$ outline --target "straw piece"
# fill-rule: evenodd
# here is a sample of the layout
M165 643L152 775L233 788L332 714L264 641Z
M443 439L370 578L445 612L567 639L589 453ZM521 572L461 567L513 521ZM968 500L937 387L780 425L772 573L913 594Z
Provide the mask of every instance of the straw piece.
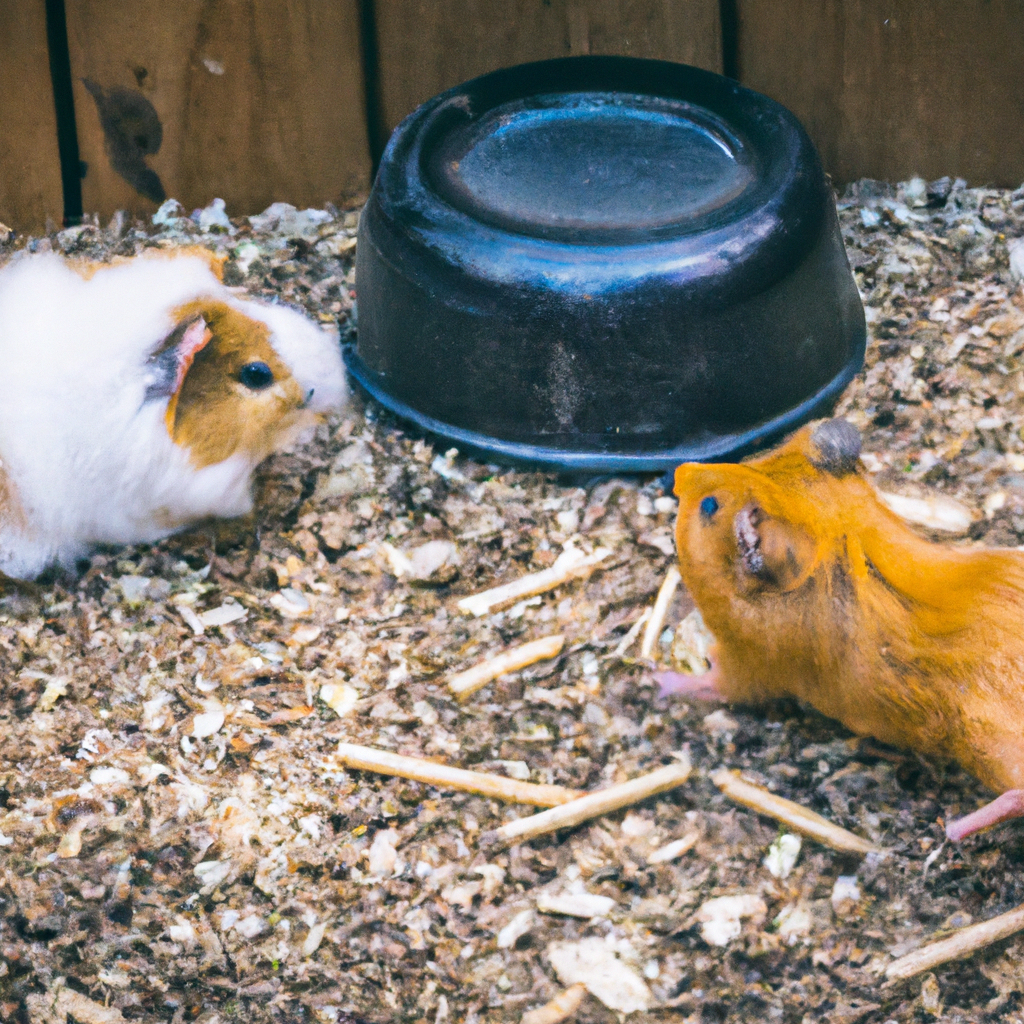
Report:
M622 658L630 648L646 622L650 619L651 613L651 609L649 608L644 610L640 616L633 624L613 651L611 656L615 658Z
M1024 930L1024 904L1010 911L989 920L961 928L946 938L919 948L889 964L885 972L888 981L888 985L934 968L949 961L970 955L1018 932Z
M183 604L174 604L172 605L184 621L193 631L197 635L203 635L205 631L205 626L193 609L187 605Z
M624 783L586 794L570 802L543 812L508 822L487 835L487 841L496 844L517 844L559 829L574 827L582 822L639 802L651 796L676 787L687 780L691 771L689 758L681 757L679 761Z
M524 1013L521 1019L521 1024L560 1024L575 1014L582 1002L587 992L586 986L582 983L577 983L562 991L550 1001L542 1006Z
M710 777L728 798L742 805L780 821L800 832L824 844L840 851L864 854L881 851L879 847L867 840L830 822L821 816L792 801L783 798L760 786L744 781L735 773L724 768L717 771Z
M662 630L672 600L680 582L681 578L678 568L674 564L669 569L659 591L644 633L641 649L641 658L651 658L656 644Z
M543 807L552 807L572 801L581 795L579 791L560 786L532 784L496 775L456 768L419 758L405 756L374 748L345 743L340 743L336 755L347 767L389 775L398 776L441 788L458 790L496 798L512 803L528 804Z
M647 858L647 864L667 863L678 858L686 853L695 846L700 837L700 832L695 830L680 839L668 843L652 852Z
M313 715L315 709L313 706L306 705L296 707L283 709L273 712L266 721L266 725L273 726L285 724Z
M587 575L612 554L609 549L599 548L588 556L575 547L567 547L550 568L524 576L512 582L462 599L456 604L460 610L478 617L526 598L549 591L576 577Z
M503 675L531 665L539 661L553 658L560 654L566 641L564 635L550 635L503 652L451 677L448 683L449 689L462 701L492 681Z

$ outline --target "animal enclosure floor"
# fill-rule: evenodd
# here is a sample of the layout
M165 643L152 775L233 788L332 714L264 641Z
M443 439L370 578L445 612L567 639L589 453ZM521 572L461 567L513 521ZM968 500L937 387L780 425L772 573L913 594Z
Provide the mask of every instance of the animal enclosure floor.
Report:
M1024 903L1024 823L1010 823L955 847L944 843L942 823L988 798L964 772L859 738L795 703L758 710L659 701L638 644L615 654L672 565L673 503L654 479L602 480L586 486L480 464L406 434L398 423L356 398L308 444L265 465L255 521L212 525L152 546L97 552L79 577L55 577L0 602L0 1019L9 1021L150 1022L393 1021L482 1024L514 1021L557 996L572 980L567 960L603 965L570 1020L612 1024L626 996L647 1003L629 1021L834 1023L1024 1020L1024 939L1004 941L966 960L884 989L884 966L924 942ZM1024 234L1024 194L945 184L859 182L840 202L840 221L869 317L868 361L838 409L863 431L865 469L887 493L947 499L911 508L959 527L958 543L1024 544L1024 307L1011 240ZM228 252L227 282L294 303L345 329L352 303L355 214L235 223L233 236L180 218L160 227L115 223L5 243L3 260L27 246L104 259L156 245L202 244ZM687 784L624 811L495 854L480 836L530 809L343 768L335 754L341 740L532 781L590 790L658 768L686 749L695 768ZM727 802L709 778L723 764L886 848L885 858L843 855L805 838L788 875L776 878L762 863L781 830L775 822ZM460 598L551 565L566 544L614 552L593 575L490 616L468 617L455 607ZM555 632L567 637L562 656L498 680L460 705L448 694L447 676L503 649ZM725 895L752 896L723 946L701 922ZM692 605L678 595L656 649L662 667L672 663L672 631ZM689 836L694 844L674 860L651 863L652 851Z

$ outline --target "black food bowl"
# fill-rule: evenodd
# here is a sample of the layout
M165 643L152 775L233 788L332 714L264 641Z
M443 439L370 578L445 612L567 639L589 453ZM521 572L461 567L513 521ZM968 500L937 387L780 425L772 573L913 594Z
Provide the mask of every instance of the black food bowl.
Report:
M736 457L827 411L863 363L865 319L843 246L830 187L806 132L786 108L723 77L685 65L618 57L579 57L522 65L483 76L436 96L407 117L392 135L360 223L357 256L358 331L344 355L355 380L384 406L433 435L492 459L574 471L657 472L683 461Z

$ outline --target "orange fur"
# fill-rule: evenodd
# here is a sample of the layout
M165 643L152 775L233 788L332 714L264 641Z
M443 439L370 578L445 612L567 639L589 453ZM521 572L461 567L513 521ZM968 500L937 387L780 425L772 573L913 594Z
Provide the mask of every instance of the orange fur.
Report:
M200 245L189 245L171 248L154 248L148 249L138 256L114 256L108 261L100 261L77 257L71 257L66 260L68 267L84 280L89 280L99 271L111 266L117 266L139 259L161 259L170 260L189 257L202 259L219 281L223 281L223 268L228 258L227 253L216 253Z
M823 470L810 426L772 453L740 465L683 465L676 471L675 492L680 499L677 539L681 575L718 643L715 655L721 693L731 701L758 702L789 696L803 700L857 732L891 744L955 760L994 790L1024 787L1024 553L1011 550L966 550L923 540L881 503L871 485L856 472ZM710 495L719 505L713 515L701 514L701 501ZM749 557L749 539L756 532L758 549Z

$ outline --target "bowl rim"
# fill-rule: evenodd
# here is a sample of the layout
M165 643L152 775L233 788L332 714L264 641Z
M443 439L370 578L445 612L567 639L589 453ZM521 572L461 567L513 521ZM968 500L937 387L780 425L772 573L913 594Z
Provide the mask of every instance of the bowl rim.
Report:
M729 257L757 267L765 286L784 277L820 228L821 202L829 190L816 149L799 120L784 105L719 74L682 63L621 55L578 55L524 63L498 69L456 85L422 103L396 126L384 151L368 200L376 235L385 235L392 250L413 275L457 266L466 279L485 287L526 281L548 269L587 292L597 295L616 282L616 274L608 270L609 260L632 262L638 276L659 274L668 265L685 267L686 287L703 290L705 283L724 298L735 281L719 254L724 247L744 246ZM451 127L486 115L498 103L534 95L533 84L553 80L567 82L563 92L607 91L675 98L709 113L740 134L759 164L768 145L773 151L741 195L718 209L693 231L676 224L642 239L624 234L620 240L576 241L514 231L481 219L445 198L432 184L429 163L434 149ZM624 76L638 85L630 90L615 83Z
M644 474L664 472L686 462L736 461L771 444L810 420L829 414L844 390L861 369L866 349L865 335L855 347L855 351L837 374L814 394L793 408L745 431L715 435L711 440L642 453L577 451L504 440L450 424L420 412L387 392L376 373L359 356L354 342L343 342L342 353L347 371L360 390L397 417L413 425L422 433L454 444L465 454L495 459L521 468L574 473Z

